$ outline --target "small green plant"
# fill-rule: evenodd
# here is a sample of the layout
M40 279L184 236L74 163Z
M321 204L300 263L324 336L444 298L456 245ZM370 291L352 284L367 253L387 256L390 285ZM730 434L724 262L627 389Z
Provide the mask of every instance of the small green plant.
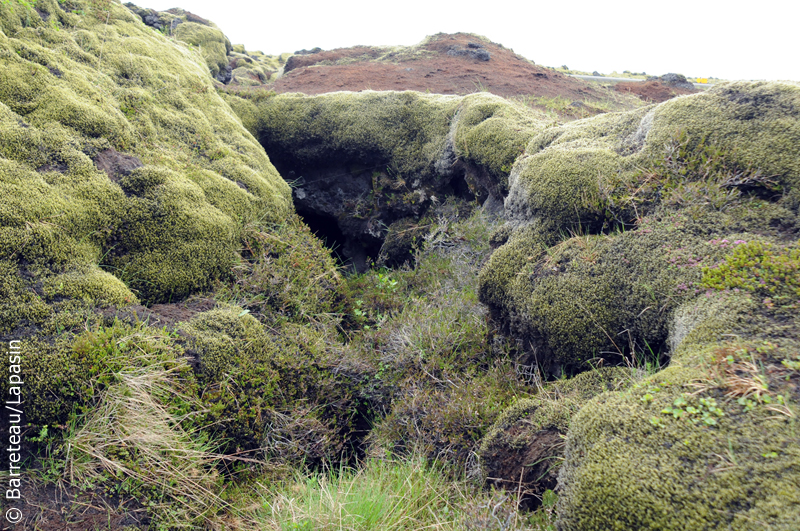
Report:
M796 371L800 371L800 361L787 359L785 359L781 361L783 365L791 370Z
M377 278L378 285L380 289L385 291L392 292L396 292L397 288L398 281L389 277L388 270L378 273Z
M43 442L47 440L48 436L48 425L43 425L40 430L38 436L29 437L28 440L32 442Z
M743 407L744 412L749 412L753 410L756 406L756 402L745 397L741 397L737 399L737 403Z
M672 405L661 410L663 414L671 415L676 419L686 419L696 424L701 423L710 426L717 425L717 419L724 416L724 412L719 408L715 399L702 397L695 406L690 404L686 397L688 395L682 395L675 399Z
M362 308L364 301L360 299L355 301L354 302L355 306L353 309L353 315L355 319L356 323L362 326L364 330L369 330L370 326L366 323L368 319L368 315L366 311Z
M792 361L786 358L786 353L781 351L777 344L765 341L754 344L734 344L716 349L711 368L711 377L698 381L693 385L702 391L717 388L725 391L725 396L735 399L745 412L750 412L762 405L767 410L777 412L792 418L794 414L781 390L782 381L792 379L792 373L787 373L787 368L791 371Z

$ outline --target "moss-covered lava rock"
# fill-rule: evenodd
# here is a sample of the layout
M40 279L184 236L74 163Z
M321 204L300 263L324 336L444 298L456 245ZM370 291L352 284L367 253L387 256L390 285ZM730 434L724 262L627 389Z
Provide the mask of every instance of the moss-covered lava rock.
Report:
M282 219L291 209L289 190L258 145L214 90L205 62L197 52L144 25L137 15L115 2L59 2L43 0L34 9L26 3L9 2L0 6L0 184L4 200L0 212L0 253L26 269L37 268L37 278L52 287L39 295L52 298L65 274L74 279L68 293L62 289L57 296L88 297L109 303L134 300L161 301L179 298L209 287L213 280L226 275L233 263L243 222L252 219ZM127 285L128 292L121 296L117 278ZM15 323L3 322L4 329Z
M225 439L227 450L235 448L266 452L267 457L286 463L313 465L355 451L359 438L364 436L369 413L367 405L358 401L358 385L364 374L348 375L348 356L343 356L344 346L331 345L327 339L302 326L287 324L276 330L270 330L239 307L221 306L211 311L202 313L180 326L182 342L195 363L201 399L207 409L203 419L213 427L209 430Z
M509 222L497 239L501 244L481 274L481 297L507 332L523 340L527 361L552 374L579 372L604 361L657 367L670 364L629 390L603 393L585 405L570 420L565 455L559 478L559 529L790 529L798 512L797 445L793 424L797 399L795 380L799 298L797 293L798 183L800 168L793 146L800 141L800 86L790 83L734 83L630 113L603 116L549 129L532 139L511 173L506 213Z
M722 291L685 304L676 313L672 327L675 350L671 366L625 391L603 394L586 404L572 420L560 477L559 522L560 529L792 529L799 514L800 490L798 440L795 425L798 400L798 323L796 308L788 319L780 310L753 299L749 294Z
M524 106L482 93L461 97L405 92L367 92L359 93L340 92L316 96L294 94L270 95L241 93L228 95L227 100L264 147L281 172L294 188L294 199L297 210L313 228L328 238L329 246L340 245L343 253L362 272L369 259L376 259L389 225L402 218L418 219L431 207L449 195L500 202L507 188L507 177L513 163L529 141L548 121Z
M628 113L602 116L547 130L532 140L512 171L506 209L509 236L481 273L481 296L507 330L524 339L529 355L549 373L587 369L591 360L631 356L632 351L663 358L668 318L681 301L702 293L701 269L718 261L736 245L762 237L769 241L797 234L797 187L800 169L789 145L800 141L800 88L796 84L734 84Z

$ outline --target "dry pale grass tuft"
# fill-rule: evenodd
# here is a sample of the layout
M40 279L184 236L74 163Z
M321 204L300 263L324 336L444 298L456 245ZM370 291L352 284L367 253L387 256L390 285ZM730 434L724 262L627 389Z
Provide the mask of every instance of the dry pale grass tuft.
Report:
M789 372L782 367L777 367L763 354L774 348L773 344L765 351L763 346L755 349L742 346L730 345L716 349L707 377L697 380L690 385L696 389L695 394L703 394L714 388L720 388L726 397L735 399L744 406L751 402L765 404L767 409L792 418L794 414L787 405L782 395L778 394L775 385L777 377Z
M185 417L177 416L169 405L177 402L190 403L192 399L184 393L178 375L186 368L184 360L177 360L166 368L162 358L156 354L140 352L137 359L128 360L128 366L113 375L114 383L104 390L81 427L66 438L64 445L67 453L64 479L76 486L96 486L110 479L129 484L133 491L145 495L159 525L171 529L196 529L198 524L219 529L216 512L227 505L218 496L218 475L213 465L227 457L215 454L192 437L182 426Z

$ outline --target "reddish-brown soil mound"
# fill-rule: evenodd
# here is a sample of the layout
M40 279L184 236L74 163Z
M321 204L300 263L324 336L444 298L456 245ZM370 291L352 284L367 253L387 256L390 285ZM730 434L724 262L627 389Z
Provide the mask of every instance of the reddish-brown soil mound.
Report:
M634 94L638 96L642 99L649 102L659 103L667 100L679 95L691 94L697 92L697 89L693 90L671 87L658 81L647 81L645 82L621 82L615 85L615 90Z
M435 35L419 46L399 49L394 52L384 49L361 46L290 57L285 73L272 87L277 93L296 92L315 94L336 91L387 90L410 90L446 94L466 94L483 90L505 97L532 95L543 97L560 97L575 101L597 101L607 99L608 95L599 88L585 82L537 65L498 44L489 42L473 35L460 33Z

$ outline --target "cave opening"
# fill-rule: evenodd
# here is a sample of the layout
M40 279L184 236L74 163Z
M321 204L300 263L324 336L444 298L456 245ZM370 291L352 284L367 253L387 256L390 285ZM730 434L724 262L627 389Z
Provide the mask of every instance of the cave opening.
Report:
M306 225L310 228L311 232L321 240L325 246L331 250L335 258L342 264L346 261L343 250L347 242L347 238L342 232L339 227L336 219L333 216L297 209L298 214Z
M471 189L464 175L460 175L452 179L449 184L450 190L446 190L446 195L452 195L469 202L479 199L481 203L484 198L477 198Z
M338 264L345 268L358 273L362 273L368 270L371 263L377 259L382 245L382 241L368 241L354 240L343 233L335 217L298 208L298 214L314 235L318 237L331 252Z

